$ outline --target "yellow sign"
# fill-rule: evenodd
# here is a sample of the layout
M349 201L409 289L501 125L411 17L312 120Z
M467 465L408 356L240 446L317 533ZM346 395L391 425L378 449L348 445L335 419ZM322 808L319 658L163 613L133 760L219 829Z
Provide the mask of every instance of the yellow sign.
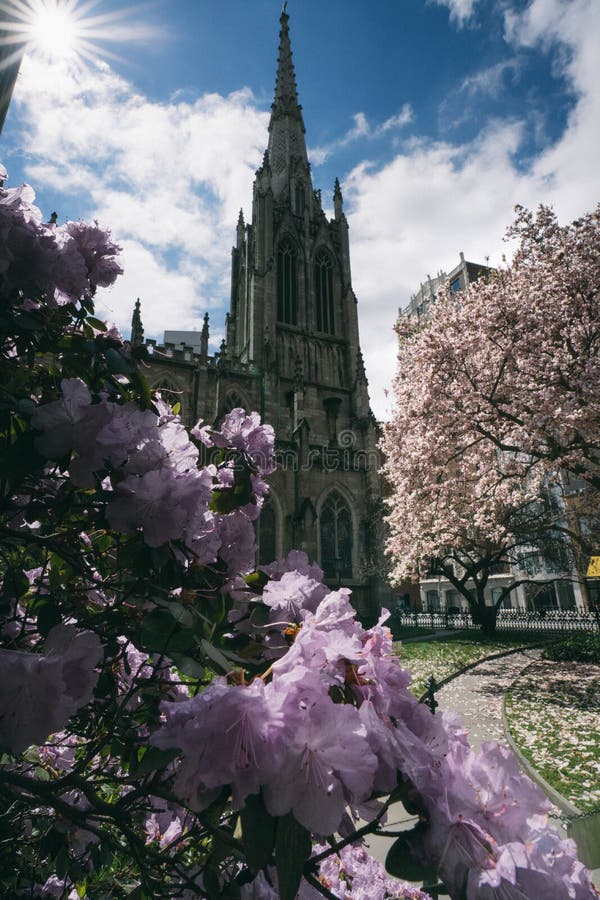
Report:
M587 577L600 577L600 556L591 556L590 559L587 572Z

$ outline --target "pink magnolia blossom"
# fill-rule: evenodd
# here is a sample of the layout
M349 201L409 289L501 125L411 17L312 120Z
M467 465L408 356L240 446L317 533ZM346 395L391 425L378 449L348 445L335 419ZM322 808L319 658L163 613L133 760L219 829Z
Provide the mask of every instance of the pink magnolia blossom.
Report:
M388 518L390 533L388 545L395 580L425 574L432 561L455 584L463 566L471 565L477 589L476 574L499 562L515 562L519 546L548 542L557 514L543 499L548 488L561 492L561 470L576 474L590 486L587 515L597 516L597 489L600 485L600 208L563 228L549 209L541 207L536 216L521 209L509 233L520 241L513 263L494 274L469 285L459 296L448 293L438 300L424 324L400 323L398 371L394 384L394 411L382 444L386 459L384 471L391 487Z

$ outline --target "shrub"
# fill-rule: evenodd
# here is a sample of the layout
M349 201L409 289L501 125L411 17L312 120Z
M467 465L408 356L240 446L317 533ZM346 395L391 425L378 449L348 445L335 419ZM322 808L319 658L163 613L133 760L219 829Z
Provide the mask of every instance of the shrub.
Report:
M585 632L570 635L551 644L544 650L543 657L550 660L561 661L575 661L600 664L600 633Z

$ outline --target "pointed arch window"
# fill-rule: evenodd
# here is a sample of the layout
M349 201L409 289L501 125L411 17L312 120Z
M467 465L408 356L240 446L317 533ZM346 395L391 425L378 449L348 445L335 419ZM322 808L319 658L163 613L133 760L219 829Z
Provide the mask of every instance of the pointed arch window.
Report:
M227 392L225 403L226 412L229 412L236 408L246 409L246 405L244 401L235 390L231 390Z
M333 286L333 265L330 255L322 251L316 255L314 268L316 313L316 320L317 330L329 334L335 334Z
M328 496L321 510L320 518L321 565L326 577L333 579L352 578L352 518L349 506L338 491L333 491Z
M272 563L277 557L276 522L276 518L274 506L271 500L267 499L264 504L259 517L256 522L256 534L258 546L258 565L266 565Z
M277 318L279 322L292 325L297 325L298 319L298 294L297 255L293 246L289 241L284 241L278 246L277 257Z

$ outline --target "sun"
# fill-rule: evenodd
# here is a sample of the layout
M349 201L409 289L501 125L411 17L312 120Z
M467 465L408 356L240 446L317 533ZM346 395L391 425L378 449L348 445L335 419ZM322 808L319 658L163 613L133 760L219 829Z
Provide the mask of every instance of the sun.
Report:
M60 0L48 0L33 5L30 23L25 26L25 30L34 49L38 51L48 58L67 59L77 54L82 36L73 12L72 4L61 3Z

